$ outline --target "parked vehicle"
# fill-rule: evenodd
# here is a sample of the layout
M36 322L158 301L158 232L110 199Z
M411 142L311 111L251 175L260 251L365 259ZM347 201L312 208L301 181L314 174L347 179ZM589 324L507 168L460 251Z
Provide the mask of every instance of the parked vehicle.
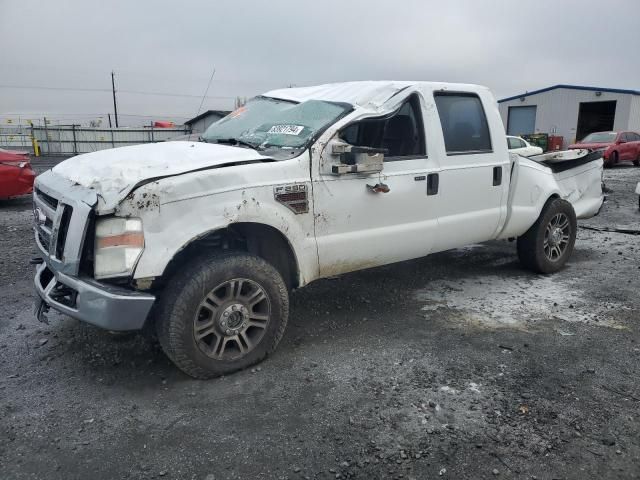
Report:
M167 142L104 150L71 158L38 177L34 194L36 242L43 259L34 279L41 302L37 311L40 318L49 306L78 319L115 331L155 328L164 351L185 373L201 379L229 373L261 361L277 347L287 324L290 292L320 278L415 258L477 242L516 238L520 262L531 270L547 274L559 270L571 256L576 236L576 219L596 215L602 203L602 158L585 150L554 153L528 159L508 152L504 129L494 98L487 88L472 85L417 82L358 82L272 91L255 98L205 131L202 142Z
M610 167L622 161L631 161L635 166L640 166L640 134L633 132L596 132L588 135L580 142L569 146L569 149L585 149L602 151L605 167Z
M509 152L518 154L522 156L529 157L535 155L539 155L543 153L543 149L540 147L532 145L524 139L520 137L512 136L507 136L507 139Z
M639 194L639 210L640 208L640 182L639 182L636 187L635 192L638 196Z
M0 200L4 200L32 193L34 181L36 175L31 166L28 153L24 152L0 149Z

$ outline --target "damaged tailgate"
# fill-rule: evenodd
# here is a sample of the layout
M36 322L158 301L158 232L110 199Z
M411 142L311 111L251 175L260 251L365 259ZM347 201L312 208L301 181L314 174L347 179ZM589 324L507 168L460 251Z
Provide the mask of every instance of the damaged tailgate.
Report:
M602 152L597 151L593 152L583 149L554 152L535 156L529 158L550 168L561 190L563 198L572 203L577 217L581 219L593 217L598 213L604 200L603 187L603 165Z

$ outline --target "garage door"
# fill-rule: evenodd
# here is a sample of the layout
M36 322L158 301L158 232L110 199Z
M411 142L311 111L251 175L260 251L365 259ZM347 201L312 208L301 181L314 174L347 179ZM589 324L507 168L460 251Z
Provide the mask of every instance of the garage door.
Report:
M508 122L507 131L508 135L512 135L517 136L535 133L536 106L521 106L517 107L509 107L508 116Z

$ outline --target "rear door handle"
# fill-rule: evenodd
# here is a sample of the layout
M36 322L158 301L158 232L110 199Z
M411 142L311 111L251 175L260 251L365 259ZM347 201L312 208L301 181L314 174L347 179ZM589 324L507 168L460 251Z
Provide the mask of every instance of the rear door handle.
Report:
M439 184L439 174L437 173L427 174L427 195L434 195L438 194Z
M493 186L497 186L501 185L502 181L502 166L498 166L493 168Z

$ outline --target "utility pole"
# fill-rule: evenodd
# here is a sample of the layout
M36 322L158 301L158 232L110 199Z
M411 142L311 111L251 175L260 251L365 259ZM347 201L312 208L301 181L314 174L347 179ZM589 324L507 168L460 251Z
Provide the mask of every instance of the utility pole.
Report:
M112 87L113 99L114 109L115 123L117 129L119 126L118 121L118 117L116 99L116 93L115 86L114 73L112 70L111 74L112 80Z

